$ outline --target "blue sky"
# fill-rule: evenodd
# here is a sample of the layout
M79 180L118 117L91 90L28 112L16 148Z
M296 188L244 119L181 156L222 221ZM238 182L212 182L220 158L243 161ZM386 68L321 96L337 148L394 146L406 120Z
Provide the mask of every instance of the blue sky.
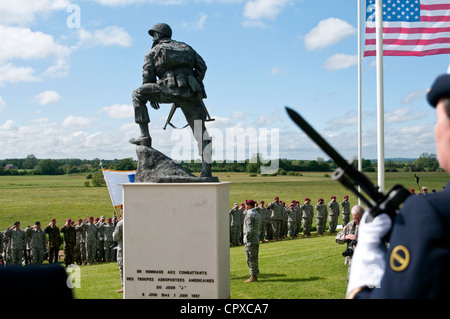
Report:
M189 43L206 61L208 68L204 82L208 96L205 103L215 121L207 123L207 127L215 138L214 158L218 160L249 158L256 149L266 158L276 155L282 158L311 160L320 157L328 159L291 121L284 110L285 105L295 109L333 145L346 158L357 156L357 1L309 0L18 0L11 1L0 0L0 158L20 158L32 154L39 158L58 158L107 159L135 157L135 147L127 141L139 134L131 103L131 92L141 84L143 57L153 42L146 32L155 24L163 21L173 28L173 39ZM435 153L433 133L435 117L425 98L426 92L436 76L446 72L450 61L447 55L427 57L384 57L385 135L385 157L417 157L424 152ZM198 158L190 130L162 130L171 105L165 104L158 111L150 109L150 128L155 148L176 159ZM376 115L376 69L374 56L362 61L363 85L363 158L377 158ZM255 140L250 133L259 133L265 128L279 139L265 151L257 148L256 144L263 144L261 134ZM250 143L233 139L230 132L247 134ZM180 111L174 118L174 124L185 125Z

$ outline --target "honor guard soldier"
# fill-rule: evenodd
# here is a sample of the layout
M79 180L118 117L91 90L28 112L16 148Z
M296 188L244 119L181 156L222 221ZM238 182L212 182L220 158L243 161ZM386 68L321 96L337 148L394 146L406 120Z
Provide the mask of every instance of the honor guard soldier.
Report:
M347 298L400 298L404 299L441 298L447 297L450 284L450 244L448 231L450 227L450 182L443 191L423 196L409 196L403 204L393 222L387 214L381 213L370 222L366 222L368 213L364 214L360 224L358 244L353 257L352 266L347 293ZM434 131L438 161L441 167L450 175L450 74L438 76L427 95L428 101L435 110L437 120ZM390 231L388 250L383 239Z

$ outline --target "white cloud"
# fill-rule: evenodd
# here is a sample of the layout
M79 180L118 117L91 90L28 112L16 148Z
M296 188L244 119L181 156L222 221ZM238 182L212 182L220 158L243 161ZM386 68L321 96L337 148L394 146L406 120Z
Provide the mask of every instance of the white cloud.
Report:
M101 4L99 5L110 6L124 6L141 3L147 3L163 5L166 4L166 5L173 4L182 4L184 0L90 0L92 1Z
M33 68L29 67L17 67L10 63L5 65L0 65L0 87L6 83L29 82L37 82L42 80L40 78L35 76Z
M261 20L265 19L274 20L287 5L291 3L291 0L250 0L245 3L244 10L243 14L246 19L243 26L264 26L264 24Z
M62 126L66 128L85 128L92 127L93 125L93 121L92 119L76 116L70 115L62 122Z
M357 115L355 115L353 111L349 111L344 114L345 115L341 117L337 117L330 119L327 123L327 127L324 129L327 131L336 131L348 126L354 125L358 123L358 120Z
M132 118L134 115L133 105L119 104L114 104L114 105L102 107L99 111L99 113L105 113L110 117L116 119L121 119Z
M127 47L131 46L132 42L132 38L123 28L115 26L110 26L102 29L96 30L92 32L84 29L79 29L79 41L78 45L83 45L88 46L99 45L106 46L117 45L123 47Z
M270 69L270 74L272 75L276 75L282 73L284 70L284 68L280 67L274 67Z
M148 3L146 4L165 5L163 6L172 5L186 5L193 2L195 3L199 2L210 3L216 2L228 4L240 3L245 0L90 0L93 2L106 6L124 6L136 4L141 4Z
M386 112L385 117L385 121L388 123L392 123L405 122L420 118L422 118L426 116L426 112L417 112L413 113L408 107L404 107L390 112Z
M304 37L304 41L305 45L308 50L314 50L321 49L326 47L337 43L350 36L351 36L357 32L355 28L347 22L337 18L329 18L323 20Z
M61 97L57 92L53 91L47 90L35 96L34 99L36 101L40 104L38 105L46 105L52 103L56 103L60 101L61 99Z
M404 105L412 104L413 102L417 100L421 100L422 101L426 93L426 91L422 89L418 89L410 92L403 98L401 103Z
M36 32L32 31L28 28L18 27L10 27L0 25L0 65L9 72L8 76L4 75L0 77L0 84L7 82L38 81L39 79L32 74L36 71L30 67L17 67L7 63L16 60L42 60L50 58L55 58L54 64L49 66L47 70L43 73L44 76L59 77L68 75L68 59L72 49L56 42L53 36L38 31Z
M197 21L193 22L185 22L181 25L183 29L190 30L202 30L205 26L208 15L202 13Z
M52 56L58 58L67 57L70 53L70 49L57 43L52 36L39 31L35 32L27 28L17 27L8 27L0 25L0 63L4 63L16 59L29 60L44 59Z
M16 0L12 1L0 1L0 21L5 25L14 25L25 26L34 22L36 18L36 15L47 16L54 11L65 10L71 2L70 0Z
M348 68L354 65L357 65L358 61L358 59L357 55L339 54L335 54L327 59L324 64L324 68L330 71L339 71L337 70Z
M233 113L231 117L235 119L244 119L246 116L247 118L248 112L242 111L237 111Z
M0 95L0 113L4 108L5 110L6 104L2 97Z
M16 125L14 121L12 120L7 120L4 124L0 126L0 130L8 131L11 130L15 130L17 126Z

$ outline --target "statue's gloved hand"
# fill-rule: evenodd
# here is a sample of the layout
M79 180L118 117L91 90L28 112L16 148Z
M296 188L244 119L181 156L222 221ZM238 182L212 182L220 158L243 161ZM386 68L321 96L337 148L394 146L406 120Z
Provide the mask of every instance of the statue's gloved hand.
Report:
M158 110L160 108L159 103L155 102L150 102L151 105L153 109Z
M387 214L383 213L374 218L372 222L365 222L369 214L367 211L361 219L359 227L358 242L352 259L351 270L347 292L347 298L353 290L364 287L374 288L380 286L381 279L384 273L385 267L385 261L386 247L383 239L390 230L392 225L392 220Z

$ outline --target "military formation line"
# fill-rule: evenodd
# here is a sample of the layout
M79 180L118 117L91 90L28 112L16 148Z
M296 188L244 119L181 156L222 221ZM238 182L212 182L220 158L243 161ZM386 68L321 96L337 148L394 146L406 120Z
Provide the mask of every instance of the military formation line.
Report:
M84 220L80 219L75 222L68 218L62 228L56 227L56 221L54 218L44 229L38 220L32 227L27 226L25 230L21 229L20 221L15 222L13 226L7 228L4 232L0 232L0 266L37 264L41 264L46 260L50 263L57 263L61 255L60 252L61 245L64 244L64 262L67 267L73 264L84 265L93 264L99 262L106 262L117 261L117 242L113 240L113 232L118 221L116 217L106 219L103 215L99 218L90 217Z
M343 227L350 221L351 208L347 194L339 204L335 196L331 196L331 200L326 204L323 198L318 199L317 204L313 205L310 198L305 198L301 206L299 201L293 200L288 206L276 196L273 202L265 204L265 201L260 201L259 205L256 209L261 217L260 238L261 243L266 241L273 240L277 241L288 237L292 239L297 238L301 231L305 237L310 237L314 216L316 216L317 233L319 237L324 233L328 219L330 233L335 233L338 223L338 218L342 208L342 215ZM245 203L235 203L229 212L230 222L230 245L237 246L242 244L243 228L243 223L246 212Z

